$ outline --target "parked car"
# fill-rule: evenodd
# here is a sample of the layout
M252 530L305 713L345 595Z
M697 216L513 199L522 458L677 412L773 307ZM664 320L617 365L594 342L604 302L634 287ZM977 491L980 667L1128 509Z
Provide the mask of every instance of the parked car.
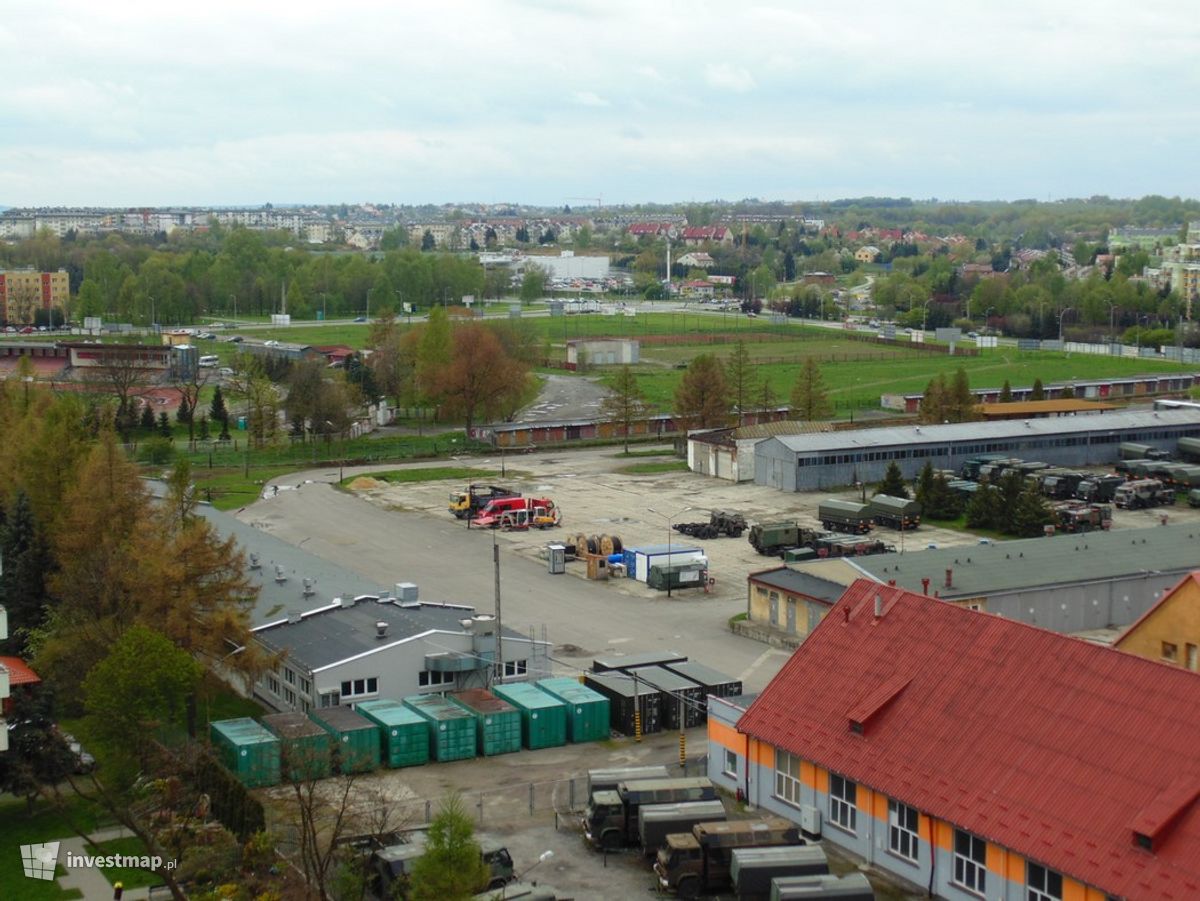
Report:
M367 317L363 316L359 316L352 320L356 323L367 323Z
M74 761L74 773L79 774L89 773L94 770L96 763L94 756L85 750L77 739L69 733L62 733L62 737Z

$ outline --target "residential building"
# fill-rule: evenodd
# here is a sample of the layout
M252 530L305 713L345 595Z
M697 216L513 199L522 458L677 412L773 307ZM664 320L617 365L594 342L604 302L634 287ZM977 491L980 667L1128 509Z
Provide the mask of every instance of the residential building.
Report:
M699 226L695 227L686 227L680 230L679 236L685 245L692 246L699 246L710 243L727 245L733 242L732 232L726 226Z
M895 585L958 605L1066 634L1122 627L1134 622L1183 576L1196 568L1196 525L1181 523L1164 526L1071 534L953 547L910 550L902 555L884 554L795 563L793 569L847 585L863 576L881 584ZM757 622L770 625L765 617Z
M1171 374L1155 374L1116 378L1073 380L1069 383L1051 383L1044 386L1045 398L1052 400L1059 399L1069 386L1075 399L1137 399L1162 394L1182 393L1200 384L1200 375L1189 372ZM881 407L908 413L917 413L924 394L885 394L881 396ZM972 389L972 393L981 403L998 404L1002 388L996 387ZM1031 399L1032 386L1011 387L1012 401L1027 401Z
M747 577L747 616L759 629L760 634L751 636L781 647L797 647L809 636L845 591L845 584L784 566L752 573Z
M707 270L714 266L715 262L711 255L702 251L694 251L683 254L677 261L679 265L690 268L698 268Z
M1190 672L995 616L978 613L897 588L861 580L853 584L765 690L743 712L736 702L710 701L709 761L751 806L793 819L806 831L940 898L961 901L1023 897L1035 901L1103 901L1107 898L1188 898L1200 895L1200 784L1191 766L1200 737L1200 677Z
M936 468L959 469L967 459L978 454L998 452L1057 465L1076 466L1116 462L1120 442L1139 441L1173 452L1178 437L1200 437L1200 410L1115 411L1101 416L1083 416L873 428L770 438L755 446L755 482L785 491L819 490L880 480L894 460L907 478L914 478L927 461Z
M709 299L713 297L715 288L713 284L706 280L699 279L685 281L680 287L680 292L683 297L690 298Z
M881 257L881 252L879 248L873 245L866 245L857 249L854 254L854 259L861 263L872 263L877 261Z
M1117 649L1149 659L1200 672L1200 571L1192 571L1164 593L1160 599L1125 630L1113 644Z
M34 323L37 311L56 309L63 312L69 301L69 281L67 271L62 269L55 272L41 272L30 269L15 270L0 270L0 322L13 325L25 325Z
M314 708L344 705L375 698L401 698L415 694L489 687L494 680L521 681L549 676L549 645L506 628L499 643L494 615L477 613L471 606L416 601L416 585L396 599L387 594L344 595L327 605L301 613L294 613L253 629L255 639L266 652L279 655L279 662L253 685L253 695L278 710L307 712ZM498 644L503 648L504 674L496 671Z
M11 690L10 686L11 676L7 669L0 663L0 752L8 751L8 730L6 720L2 714L7 705ZM8 636L7 613L5 606L0 605L0 641L6 640Z

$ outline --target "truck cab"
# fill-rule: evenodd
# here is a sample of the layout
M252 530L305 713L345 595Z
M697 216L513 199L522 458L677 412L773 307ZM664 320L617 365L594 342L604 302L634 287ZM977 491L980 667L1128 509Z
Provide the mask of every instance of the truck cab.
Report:
M596 847L611 849L622 847L626 842L628 822L620 796L616 790L604 790L593 793L585 810L582 822L585 838Z

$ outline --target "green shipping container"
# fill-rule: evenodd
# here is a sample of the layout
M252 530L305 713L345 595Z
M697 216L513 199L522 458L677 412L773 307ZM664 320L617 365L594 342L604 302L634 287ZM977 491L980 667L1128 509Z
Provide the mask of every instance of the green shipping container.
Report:
M431 757L440 762L474 758L476 754L476 717L437 694L411 696L404 699L403 703L424 718L427 724L427 733Z
M522 739L525 748L534 749L558 746L566 744L566 704L529 683L511 683L493 686L493 693L516 706L522 713Z
M380 730L378 726L348 707L319 708L310 712L309 716L332 736L334 771L344 774L366 772L378 769L380 762Z
M566 704L566 734L568 741L575 743L607 739L610 735L610 704L609 699L572 678L566 677L542 679L536 683L537 688Z
M250 717L210 722L210 739L222 763L247 787L263 787L277 785L280 781L280 741L264 727Z
M280 740L280 771L282 780L300 782L328 777L331 773L331 741L329 733L302 713L281 713L261 717L261 723Z
M386 766L392 768L424 764L428 762L430 749L429 726L424 718L398 701L389 699L378 699L361 702L356 705L357 712L380 727L382 763Z
M484 689L473 689L449 695L449 700L476 717L478 750L483 757L520 751L522 743L522 713L510 704Z

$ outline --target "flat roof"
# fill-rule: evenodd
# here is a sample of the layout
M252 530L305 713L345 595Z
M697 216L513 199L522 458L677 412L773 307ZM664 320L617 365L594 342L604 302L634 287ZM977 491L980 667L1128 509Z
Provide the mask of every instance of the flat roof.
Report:
M775 442L796 453L820 453L848 449L973 441L982 442L1023 437L1044 437L1083 433L1102 433L1128 429L1179 426L1200 426L1200 410L1176 410L1114 412L1101 416L1056 417L986 422L973 422L880 428L791 436L778 436L759 444L758 449Z
M784 591L803 595L832 605L841 596L845 589L844 583L823 578L806 572L801 572L785 566L769 570L751 573L748 577L750 581L779 589Z
M1026 415L1036 416L1050 413L1077 412L1093 413L1111 411L1119 409L1117 405L1104 402L1075 398L1028 401L1017 401L1002 403L988 403L978 404L977 408L985 417L1006 414L1015 416Z
M974 597L1024 589L1104 580L1145 573L1183 573L1194 569L1200 557L1200 524L1186 524L1072 534L933 549L843 559L863 574L881 583L895 580L898 585L916 593L922 593L921 578L930 578L929 595L937 591L942 598ZM945 571L952 570L953 588L944 587ZM812 563L808 569L818 571L822 563Z

